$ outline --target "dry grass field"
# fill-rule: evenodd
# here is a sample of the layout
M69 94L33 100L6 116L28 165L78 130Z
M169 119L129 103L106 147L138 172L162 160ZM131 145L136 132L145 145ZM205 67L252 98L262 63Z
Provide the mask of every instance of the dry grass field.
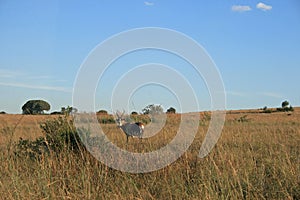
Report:
M209 124L209 113L202 113L198 131L194 141L188 150L175 162L160 170L143 174L132 174L118 171L110 168L98 161L85 150L80 153L71 151L67 149L62 151L41 154L37 160L29 156L19 156L14 153L20 137L24 139L34 140L38 137L45 135L39 125L48 120L55 120L58 116L39 115L34 116L26 115L0 115L0 195L0 199L300 199L300 108L295 108L295 112L289 113L285 112L263 113L258 110L227 111L225 125L221 136L217 144L208 156L202 159L197 157L202 142ZM130 138L126 146L126 136L113 124L103 124L102 126L109 139L117 145L130 151L141 152L154 150L164 145L173 138L176 133L180 119L180 114L170 114L165 127L154 137L140 141Z

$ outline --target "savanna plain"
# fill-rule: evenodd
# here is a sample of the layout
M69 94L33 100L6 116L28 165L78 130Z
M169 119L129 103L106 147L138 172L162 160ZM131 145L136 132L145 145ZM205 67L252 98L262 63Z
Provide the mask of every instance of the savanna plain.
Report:
M151 172L138 174L123 172L110 168L96 159L80 144L72 120L72 116L44 115L28 115L6 114L0 115L0 199L300 199L300 108L295 108L294 112L280 112L264 113L260 110L243 110L227 111L226 119L221 136L212 151L205 158L199 158L198 153L209 126L211 118L209 112L193 113L200 116L198 131L192 144L188 149L178 160L159 170ZM155 136L141 140L131 137L127 145L125 134L118 128L109 115L97 115L102 128L109 140L121 148L134 152L148 152L156 150L164 146L175 137L181 118L181 114L168 114L165 125Z

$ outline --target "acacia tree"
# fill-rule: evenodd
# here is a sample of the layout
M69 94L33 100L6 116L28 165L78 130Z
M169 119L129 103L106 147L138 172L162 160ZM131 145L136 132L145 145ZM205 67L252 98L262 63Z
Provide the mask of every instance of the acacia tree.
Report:
M287 100L286 100L282 102L281 107L282 108L277 108L277 111L286 111L284 112L293 111L295 110L293 108Z
M77 109L70 106L67 106L67 109L66 107L62 107L61 110L61 114L63 114L67 116L68 116L72 113L76 113L78 110Z
M50 109L50 104L47 102L43 100L28 100L22 107L22 113L25 114L43 114L45 110L46 111L49 111Z
M167 111L168 114L172 114L171 113L175 114L176 113L176 109L172 107L170 107Z
M108 112L105 110L100 110L96 113L99 114L104 115L108 115Z
M282 108L285 108L289 106L289 102L287 101L283 101L282 104Z
M143 115L144 114L148 114L153 115L161 114L163 113L163 109L161 105L156 105L152 104L147 106L142 110Z
M137 115L139 114L135 111L133 111L132 110L131 115Z

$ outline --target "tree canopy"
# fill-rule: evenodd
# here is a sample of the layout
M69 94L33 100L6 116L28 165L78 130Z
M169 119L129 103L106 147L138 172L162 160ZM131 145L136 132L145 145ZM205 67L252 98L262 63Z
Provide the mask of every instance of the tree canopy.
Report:
M43 114L45 110L46 111L49 111L50 109L50 104L47 102L43 100L30 100L26 102L22 107L23 114Z
M67 106L67 108L65 107L61 107L61 114L65 114L64 115L68 116L72 113L76 113L78 110L75 108L71 106Z
M176 113L176 109L172 107L170 107L167 111L168 114L173 114L171 113L175 114Z
M287 100L286 100L282 102L281 107L282 108L277 108L277 111L284 111L285 112L294 111L294 109Z
M152 115L161 114L163 113L163 109L161 105L156 105L152 104L147 106L142 110L143 115L144 114L148 114Z
M284 108L289 106L289 102L286 100L282 102L282 108Z
M99 114L104 115L108 115L108 112L105 110L100 110L96 113Z
M137 115L139 114L135 111L133 111L132 110L131 115Z

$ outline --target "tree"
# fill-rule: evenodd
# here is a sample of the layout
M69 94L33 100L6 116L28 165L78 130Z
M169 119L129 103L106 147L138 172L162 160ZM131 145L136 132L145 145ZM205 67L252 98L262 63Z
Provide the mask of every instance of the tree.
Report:
M152 104L147 106L142 110L143 115L144 114L150 114L152 115L161 114L163 113L163 109L161 105L156 105Z
M277 111L282 111L286 112L290 111L294 111L294 109L293 108L287 100L283 101L281 105L282 107L281 108L277 108Z
M287 101L283 101L282 104L282 108L285 108L289 106L289 102Z
M131 115L137 115L139 114L135 111L133 111L132 110Z
M265 112L267 110L267 106L264 106L263 109Z
M109 113L105 110L100 110L96 113L102 115L107 115Z
M53 111L55 112L51 112L50 115L59 115L63 114L59 111Z
M176 113L176 109L172 107L171 107L167 110L167 114L173 114L171 113L175 114Z
M23 114L43 114L45 110L46 111L49 111L50 109L50 104L47 102L43 100L30 100L26 102L22 107Z
M67 116L68 116L72 113L76 113L77 111L77 109L70 106L66 107L68 108L62 107L61 109L61 113Z

